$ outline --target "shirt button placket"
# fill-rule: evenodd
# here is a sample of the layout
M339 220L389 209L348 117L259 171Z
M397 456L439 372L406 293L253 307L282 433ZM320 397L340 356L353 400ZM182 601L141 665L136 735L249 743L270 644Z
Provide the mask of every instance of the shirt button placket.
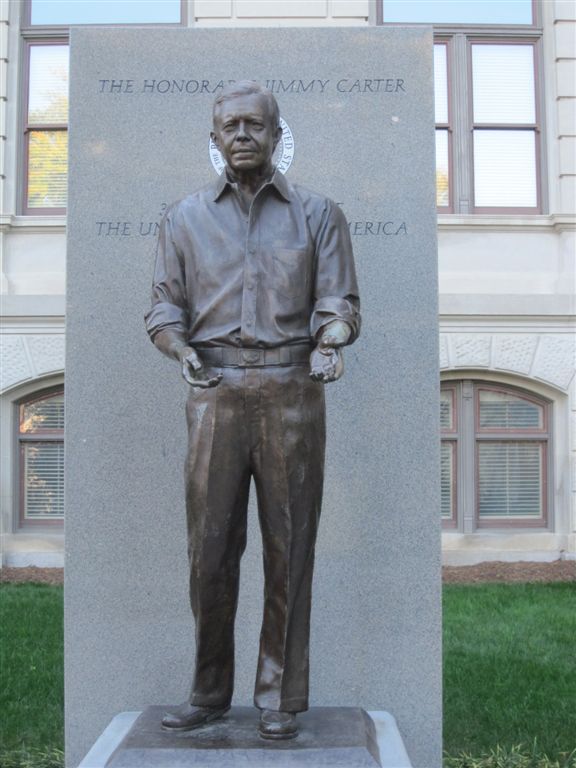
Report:
M246 240L243 281L241 336L242 340L245 345L255 345L256 341L255 331L256 321L256 289L257 267L257 255L256 234L251 212L248 222L248 228Z

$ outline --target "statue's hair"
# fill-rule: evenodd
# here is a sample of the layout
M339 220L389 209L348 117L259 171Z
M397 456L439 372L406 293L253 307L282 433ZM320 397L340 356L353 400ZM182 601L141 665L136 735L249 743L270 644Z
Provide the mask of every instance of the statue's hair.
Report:
M255 94L263 96L267 102L270 115L276 126L280 124L280 114L278 104L272 92L256 81L246 80L242 80L230 84L225 87L215 100L213 108L213 116L221 104L230 99L240 96Z

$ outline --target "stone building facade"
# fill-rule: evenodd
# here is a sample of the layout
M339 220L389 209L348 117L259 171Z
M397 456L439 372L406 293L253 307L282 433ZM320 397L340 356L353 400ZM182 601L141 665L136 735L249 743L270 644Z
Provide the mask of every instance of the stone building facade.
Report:
M463 564L489 560L533 560L576 559L575 223L576 193L576 3L571 0L518 0L516 16L448 18L444 1L432 0L406 18L396 0L164 0L162 14L145 18L132 2L132 16L73 18L67 4L37 0L0 0L0 174L1 178L0 369L0 517L3 564L62 566L64 541L62 508L63 479L66 218L65 214L66 48L71 23L149 23L205 27L312 26L355 26L418 22L434 24L436 70L441 383L443 552L446 563ZM472 14L483 4L468 2ZM121 15L124 3L113 4ZM388 237L385 225L377 236ZM368 87L351 81L350 88Z

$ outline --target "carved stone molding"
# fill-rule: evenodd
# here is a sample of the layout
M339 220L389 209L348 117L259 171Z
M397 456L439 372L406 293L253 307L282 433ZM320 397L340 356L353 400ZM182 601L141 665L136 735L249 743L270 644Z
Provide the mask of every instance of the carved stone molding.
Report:
M576 341L571 333L561 334L491 333L456 333L441 333L440 340L440 366L442 370L479 368L497 371L505 371L540 380L562 390L567 390L576 370Z
M556 334L444 333L440 335L440 370L478 368L497 371L505 371L540 380L567 391L576 369L576 343L572 334ZM62 333L27 336L20 334L5 334L0 337L0 392L27 381L51 373L62 372L64 368L65 339Z
M451 357L454 367L489 367L491 354L491 336L483 334L456 334L450 339L451 345Z
M23 336L17 336L3 335L0 339L0 389L4 390L28 379L32 378L32 371Z
M27 335L21 334L4 334L0 336L0 391L4 391L17 385L51 373L63 372L64 368L64 359L65 343L64 334L52 334Z
M27 337L28 348L37 374L41 375L55 371L63 370L65 362L65 339L63 334L58 335L40 335Z

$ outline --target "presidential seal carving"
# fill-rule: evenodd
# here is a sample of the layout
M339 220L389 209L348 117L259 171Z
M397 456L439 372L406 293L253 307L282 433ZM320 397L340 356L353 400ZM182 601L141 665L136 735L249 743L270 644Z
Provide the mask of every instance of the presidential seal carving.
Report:
M294 140L292 132L290 128L284 119L280 117L280 125L282 129L282 136L274 153L272 160L273 163L279 171L285 174L292 163L294 155ZM209 139L209 154L212 165L219 175L223 172L225 165L219 150L211 139Z

